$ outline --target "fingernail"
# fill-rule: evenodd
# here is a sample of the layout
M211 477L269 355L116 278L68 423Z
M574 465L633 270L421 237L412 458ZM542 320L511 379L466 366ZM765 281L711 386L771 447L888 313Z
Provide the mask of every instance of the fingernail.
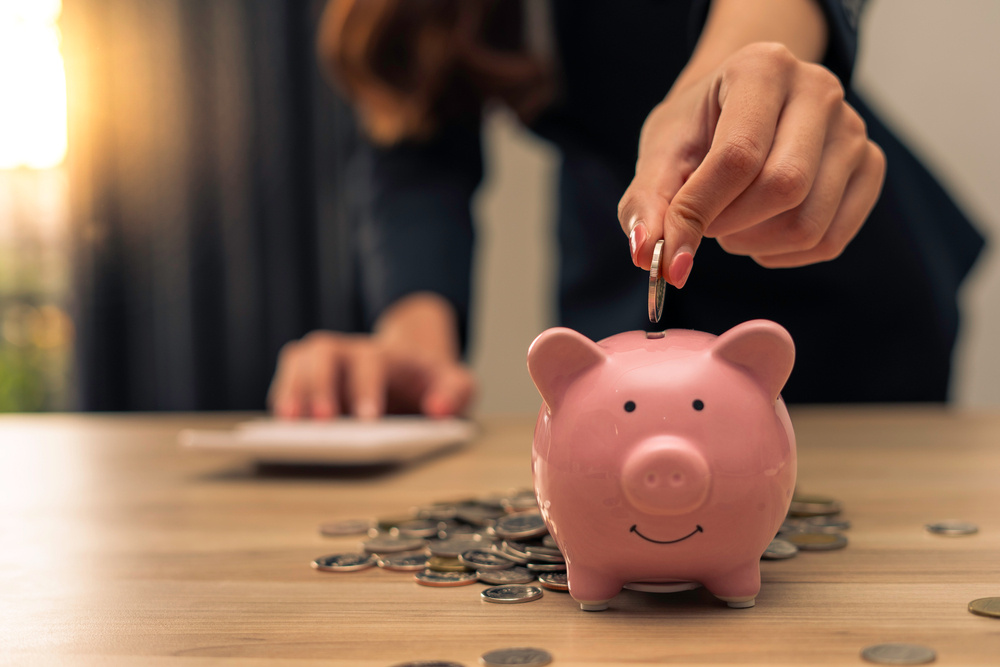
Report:
M323 399L314 400L312 407L313 418L327 419L332 417L334 412L333 409L333 405L331 400L327 398Z
M276 414L281 418L286 419L296 419L299 415L298 406L296 402L292 400L283 400L276 403L275 410Z
M373 401L368 400L364 401L359 401L354 412L358 418L364 420L373 420L378 418L379 414L377 405Z
M688 246L682 246L674 256L671 261L668 271L669 282L677 288L681 288L684 286L693 266L693 254L692 249Z
M629 235L631 255L635 264L638 265L637 250L644 244L648 237L648 232L642 222L637 222L633 227Z

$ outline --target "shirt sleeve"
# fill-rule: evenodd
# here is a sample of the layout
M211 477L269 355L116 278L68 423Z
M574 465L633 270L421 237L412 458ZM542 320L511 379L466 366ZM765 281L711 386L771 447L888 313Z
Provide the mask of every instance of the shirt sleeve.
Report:
M858 30L860 15L867 0L814 0L819 4L826 19L828 31L828 46L822 64L833 72L842 82L845 88L849 88L857 54ZM690 16L691 46L692 51L700 35L708 15L710 0L694 0Z
M360 194L358 242L361 295L366 326L370 329L382 312L400 298L416 292L427 291L441 295L453 305L458 316L460 340L464 351L467 339L474 232L471 213L471 197L483 177L482 153L478 126L456 124L441 128L428 142L409 142L386 148L362 143L356 164L355 191Z

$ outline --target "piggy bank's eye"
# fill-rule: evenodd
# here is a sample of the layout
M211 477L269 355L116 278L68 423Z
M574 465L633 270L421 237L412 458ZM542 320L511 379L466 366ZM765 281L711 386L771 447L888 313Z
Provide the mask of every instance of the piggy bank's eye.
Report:
M628 401L624 404L624 408L626 412L632 412L636 409L636 405L634 401Z
M704 402L699 399L695 399L692 404L692 406L695 410L700 411L704 408Z

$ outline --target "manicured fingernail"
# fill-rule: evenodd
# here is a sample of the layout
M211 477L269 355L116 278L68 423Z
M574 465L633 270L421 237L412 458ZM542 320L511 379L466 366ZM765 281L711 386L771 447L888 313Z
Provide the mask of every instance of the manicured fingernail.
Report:
M278 416L285 419L296 419L299 415L298 404L292 400L283 400L278 402L275 407L275 411Z
M638 265L637 251L644 244L648 237L648 232L642 222L637 222L633 227L629 236L631 255L635 264Z
M671 261L668 272L669 282L677 288L681 288L684 286L693 266L693 254L689 246L682 246L674 256Z
M313 417L323 419L330 419L334 414L332 401L328 398L323 398L321 399L314 399L312 406L312 411Z
M375 402L368 400L358 401L355 412L355 413L358 418L364 420L373 420L378 418L378 408Z

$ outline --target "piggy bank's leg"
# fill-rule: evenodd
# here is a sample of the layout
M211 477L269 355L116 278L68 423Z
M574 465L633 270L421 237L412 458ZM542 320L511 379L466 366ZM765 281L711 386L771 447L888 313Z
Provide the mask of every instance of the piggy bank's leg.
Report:
M621 591L623 583L608 578L607 574L602 572L577 565L569 565L567 572L570 596L579 603L582 610L587 611L601 611L608 608L608 601Z
M746 608L755 606L755 599L760 589L760 573L758 560L752 562L718 577L706 580L702 582L707 589L718 598L726 602L731 608Z

